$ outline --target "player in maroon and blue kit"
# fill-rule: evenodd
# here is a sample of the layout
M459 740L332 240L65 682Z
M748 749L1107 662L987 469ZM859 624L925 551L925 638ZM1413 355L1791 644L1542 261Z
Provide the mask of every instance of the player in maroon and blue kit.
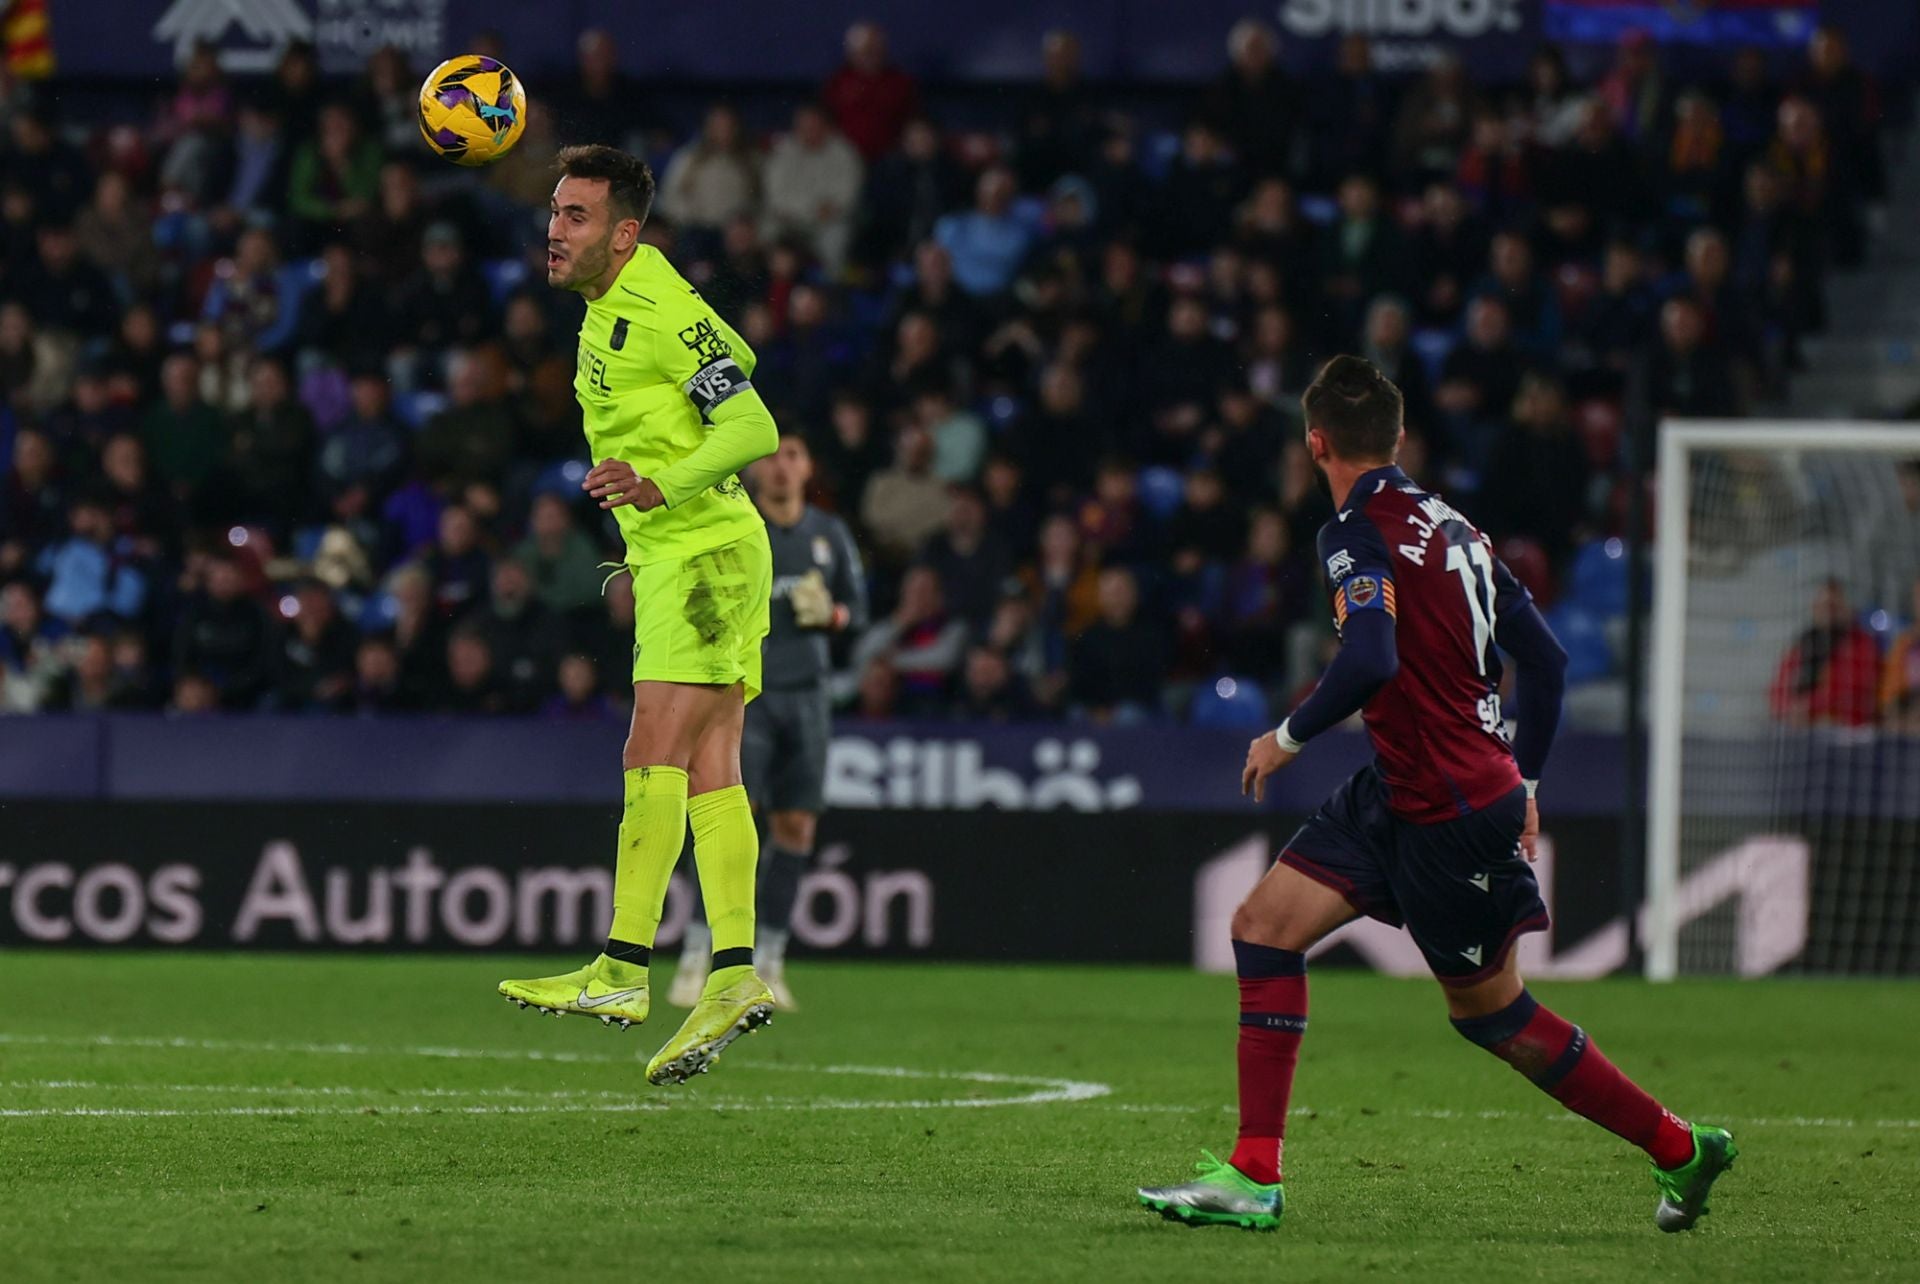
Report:
M1284 846L1273 868L1239 908L1231 922L1240 993L1238 1142L1225 1164L1206 1153L1197 1181L1138 1191L1143 1205L1175 1221L1273 1230L1284 1212L1281 1155L1289 1096L1307 1016L1306 950L1361 914L1407 927L1443 988L1453 1026L1572 1110L1647 1151L1660 1192L1655 1223L1666 1232L1688 1229L1706 1210L1707 1191L1736 1155L1726 1131L1681 1121L1625 1076L1581 1030L1537 1002L1524 987L1512 950L1517 938L1550 922L1530 865L1539 833L1535 791L1560 715L1566 657L1530 599L1473 524L1394 465L1402 434L1402 394L1368 362L1345 355L1329 362L1303 397L1308 449L1338 508L1318 537L1342 647L1314 690L1277 729L1251 744L1241 784L1260 800L1266 778L1292 761L1306 742L1360 710L1377 759L1342 785ZM1511 747L1503 736L1498 646L1515 662L1518 727Z

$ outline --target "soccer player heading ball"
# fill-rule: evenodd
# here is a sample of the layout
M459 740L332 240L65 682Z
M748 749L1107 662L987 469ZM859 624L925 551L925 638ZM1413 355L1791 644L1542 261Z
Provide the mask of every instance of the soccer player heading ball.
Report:
M753 969L754 889L758 842L739 766L744 710L762 688L762 642L769 630L771 555L766 527L736 473L779 446L776 425L750 380L755 355L657 250L638 241L654 195L654 179L644 162L608 146L564 148L549 210L547 282L585 297L575 386L594 463L582 487L619 521L635 595L634 709L624 753L625 801L615 873L613 921L603 953L587 966L560 976L500 983L500 993L523 1006L634 1025L649 1013L648 967L670 877L690 822L712 937L712 968L697 1006L648 1066L649 1082L680 1082L707 1069L729 1042L771 1019L774 997Z
M1206 1154L1196 1181L1137 1192L1143 1205L1171 1220L1272 1230L1284 1213L1281 1156L1291 1085L1307 1020L1306 950L1361 914L1407 927L1442 986L1453 1026L1572 1110L1648 1152L1660 1194L1655 1223L1665 1231L1688 1230L1705 1211L1708 1191L1737 1153L1727 1131L1681 1121L1625 1076L1580 1029L1538 1003L1525 988L1512 952L1517 936L1549 925L1532 869L1538 833L1535 791L1560 715L1566 657L1530 599L1473 524L1394 465L1403 432L1401 392L1366 360L1342 356L1329 362L1303 396L1308 450L1330 487L1338 513L1318 535L1342 646L1315 689L1278 728L1251 743L1241 783L1260 800L1267 777L1289 764L1312 737L1361 710L1376 758L1339 788L1284 846L1275 865L1239 908L1231 922L1241 1001L1238 1053L1240 1124L1237 1145L1225 1164ZM1518 731L1511 749L1503 737L1496 642L1517 664Z

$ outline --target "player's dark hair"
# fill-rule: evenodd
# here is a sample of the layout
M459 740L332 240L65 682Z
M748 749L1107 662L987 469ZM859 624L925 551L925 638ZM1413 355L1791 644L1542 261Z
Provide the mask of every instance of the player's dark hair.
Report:
M560 173L567 177L605 180L608 184L608 202L616 220L634 218L644 225L649 214L656 188L654 176L646 162L617 148L602 144L584 144L565 147L558 153L556 164Z
M1302 397L1302 406L1308 427L1324 432L1336 457L1353 462L1391 461L1396 453L1402 425L1403 399L1400 390L1370 362L1357 356L1340 355L1327 362Z

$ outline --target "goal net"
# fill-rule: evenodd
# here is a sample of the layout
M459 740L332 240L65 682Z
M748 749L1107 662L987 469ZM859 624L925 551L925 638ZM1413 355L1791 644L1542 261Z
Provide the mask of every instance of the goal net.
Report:
M1701 973L1760 975L1781 970L1856 973L1920 973L1920 564L1920 425L1668 421L1661 426L1649 717L1648 898L1643 924L1649 977Z

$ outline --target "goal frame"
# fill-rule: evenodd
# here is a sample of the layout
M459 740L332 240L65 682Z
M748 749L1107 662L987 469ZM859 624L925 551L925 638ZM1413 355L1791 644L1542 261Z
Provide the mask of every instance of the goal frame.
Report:
M1864 420L1721 420L1665 419L1659 423L1658 482L1654 536L1646 851L1646 901L1643 913L1645 976L1652 981L1671 981L1679 974L1679 925L1676 914L1680 881L1681 782L1684 697L1684 655L1690 537L1691 464L1695 450L1752 450L1790 456L1806 449L1829 453L1853 450L1920 454L1920 425Z

